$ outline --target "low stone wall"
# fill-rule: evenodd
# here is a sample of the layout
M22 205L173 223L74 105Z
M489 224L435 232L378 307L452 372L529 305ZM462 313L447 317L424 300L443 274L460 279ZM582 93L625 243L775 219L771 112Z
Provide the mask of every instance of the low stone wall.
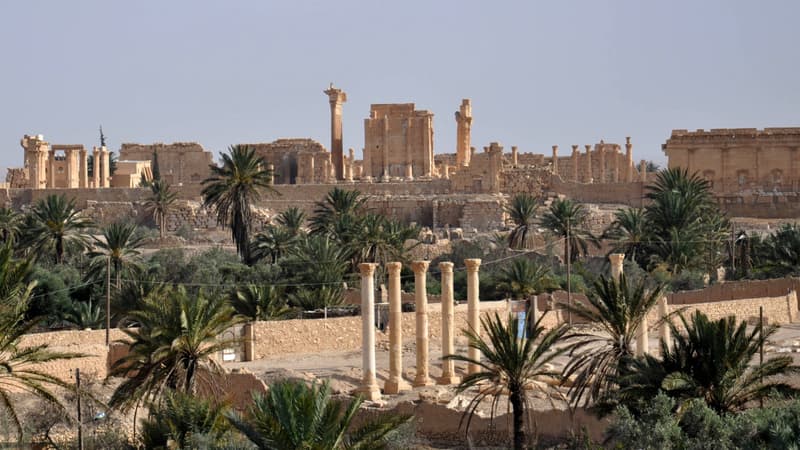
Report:
M71 353L83 353L86 357L50 362L42 364L39 369L45 372L58 377L65 381L70 381L76 367L87 376L102 379L107 376L107 359L108 349L105 344L105 330L67 330L54 332L38 333L25 335L21 338L19 346L23 348L33 346L47 344L51 351ZM125 338L124 333L117 329L112 329L110 336L112 341Z
M672 293L667 296L670 304L677 305L682 305L730 300L766 297L774 297L785 295L791 290L800 291L800 278L782 278L778 279L737 281L716 284L704 289Z
M763 313L766 323L773 324L789 324L798 318L798 305L796 292L792 290L789 294L773 297L766 297L690 304L692 305L669 305L670 312L679 310L683 310L686 317L699 310L712 320L717 320L729 316L735 316L739 320L745 320L752 324L756 324L759 317L759 309L763 306Z

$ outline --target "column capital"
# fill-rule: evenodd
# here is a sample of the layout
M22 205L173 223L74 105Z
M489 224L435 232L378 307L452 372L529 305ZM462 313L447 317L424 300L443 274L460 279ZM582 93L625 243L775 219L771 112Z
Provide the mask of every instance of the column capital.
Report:
M451 262L440 262L439 265L438 264L441 273L452 273L453 271L454 264Z
M415 274L419 274L427 272L430 262L428 261L415 261L411 263L411 267L413 271Z
M473 258L474 259L465 259L464 261L468 272L478 272L481 263L481 259L477 259Z
M400 262L390 262L386 264L386 267L389 273L390 274L394 275L395 274L399 274L401 271L402 267L402 263Z
M370 276L374 275L375 270L377 266L377 264L373 263L360 263L359 265L359 269L362 276Z
M586 144L585 146L584 144L585 150L587 154L591 152L591 146L590 144Z
M578 152L579 146L580 145L574 144L572 145L571 145L573 152Z

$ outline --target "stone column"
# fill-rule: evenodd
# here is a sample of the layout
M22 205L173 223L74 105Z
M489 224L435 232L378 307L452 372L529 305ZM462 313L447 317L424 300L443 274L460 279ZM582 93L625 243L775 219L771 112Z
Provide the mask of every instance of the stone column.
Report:
M100 167L101 163L101 159L99 150L97 147L93 147L93 188L97 189L100 187L100 183L101 171Z
M388 116L384 115L383 121L382 122L383 126L382 155L382 165L383 173L380 181L389 181L390 177L389 170L389 123Z
M455 118L457 123L457 138L456 161L456 166L469 166L471 154L470 150L471 138L471 124L472 120L471 109L471 103L470 99L463 99L460 108L455 114Z
M554 174L558 176L558 146L553 144L552 149L552 169Z
M87 156L87 152L85 148L81 148L79 152L79 188L88 188L88 177Z
M597 182L602 183L606 183L606 175L605 152L605 146L602 140L598 146L599 158L599 174Z
M660 331L660 337L668 346L671 345L671 332L669 327L669 323L667 319L669 315L669 308L667 296L663 296L659 301L659 314L662 320Z
M274 185L275 177L275 168L274 164L267 164L267 169L269 173L269 183L270 185Z
M427 272L429 265L429 261L414 261L411 266L415 276L416 342L416 376L413 382L413 387L427 386L433 384L429 376L428 363L429 358L428 325L426 281Z
M362 382L356 392L361 394L367 399L373 401L379 400L381 396L380 392L376 379L375 348L375 321L374 298L374 277L375 269L377 265L373 263L360 263L359 267L361 275L361 306L362 328Z
M626 156L625 169L626 167L625 176L625 182L633 182L633 169L634 169L632 157L632 146L630 137L626 137L626 142L625 146L626 150Z
M613 182L617 183L621 180L620 173L620 164L621 152L617 150L619 150L619 146L614 146L614 150L613 154L614 160L614 173L612 178Z
M346 93L340 89L335 88L331 82L329 89L323 92L328 95L331 112L331 156L336 180L344 180L344 162L343 147L342 124L342 104L347 101Z
M453 281L453 262L440 262L439 266L441 274L441 310L442 322L442 356L454 354L454 304ZM442 365L442 374L437 383L442 385L457 384L461 381L460 377L455 375L454 361L450 360L443 360Z
M48 165L47 178L47 183L46 188L55 188L55 150L49 149Z
M579 155L578 145L572 145L571 164L572 164L571 171L572 172L571 177L572 182L579 182L579 163L578 159Z
M481 259L466 259L465 263L467 271L467 293L468 309L467 316L469 329L476 335L480 336L481 332L479 314L480 316L479 295L479 268L481 263ZM468 350L468 357L476 361L480 360L480 353L478 349L470 347ZM480 370L479 366L475 364L468 364L467 374L477 373Z
M106 147L101 147L102 171L102 179L101 181L102 187L110 187L110 180L111 176L110 169L110 154Z
M640 165L640 181L645 182L647 181L647 164L646 160L641 160Z
M397 394L403 391L411 390L411 386L402 378L402 349L403 345L402 334L401 278L401 272L402 264L399 262L391 262L387 264L389 291L389 338L390 342L389 357L389 377L384 386L384 392L387 394Z
M621 253L614 253L609 255L609 259L611 268L611 277L619 282L620 277L623 273L623 264L625 255Z
M354 176L354 163L355 161L354 156L354 152L353 148L349 148L347 161L346 168L346 174L345 179L349 182L353 182Z
M516 146L512 146L512 164L514 168L516 168L518 164L518 147Z
M591 145L585 145L586 159L586 180L585 178L586 183L593 183L592 162Z
M424 120L424 126L422 131L423 135L423 173L424 177L431 177L433 172L433 159L434 151L432 114L428 114Z

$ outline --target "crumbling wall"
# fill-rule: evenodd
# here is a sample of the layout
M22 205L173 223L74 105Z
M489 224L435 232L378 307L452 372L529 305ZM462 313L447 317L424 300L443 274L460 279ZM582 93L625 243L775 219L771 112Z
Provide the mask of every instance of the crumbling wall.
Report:
M213 157L211 152L207 152L198 142L178 142L170 144L158 143L151 144L123 143L120 149L119 160L124 161L151 161L155 152L157 156L160 175L162 179L173 185L192 183L199 183L210 176L209 166L213 163Z

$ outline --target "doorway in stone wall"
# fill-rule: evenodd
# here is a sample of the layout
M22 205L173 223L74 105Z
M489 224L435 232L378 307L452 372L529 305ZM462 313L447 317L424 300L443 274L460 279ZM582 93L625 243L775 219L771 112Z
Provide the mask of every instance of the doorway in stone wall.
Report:
M283 154L279 167L276 171L275 178L277 184L296 184L296 182L298 167L296 154L293 153Z

